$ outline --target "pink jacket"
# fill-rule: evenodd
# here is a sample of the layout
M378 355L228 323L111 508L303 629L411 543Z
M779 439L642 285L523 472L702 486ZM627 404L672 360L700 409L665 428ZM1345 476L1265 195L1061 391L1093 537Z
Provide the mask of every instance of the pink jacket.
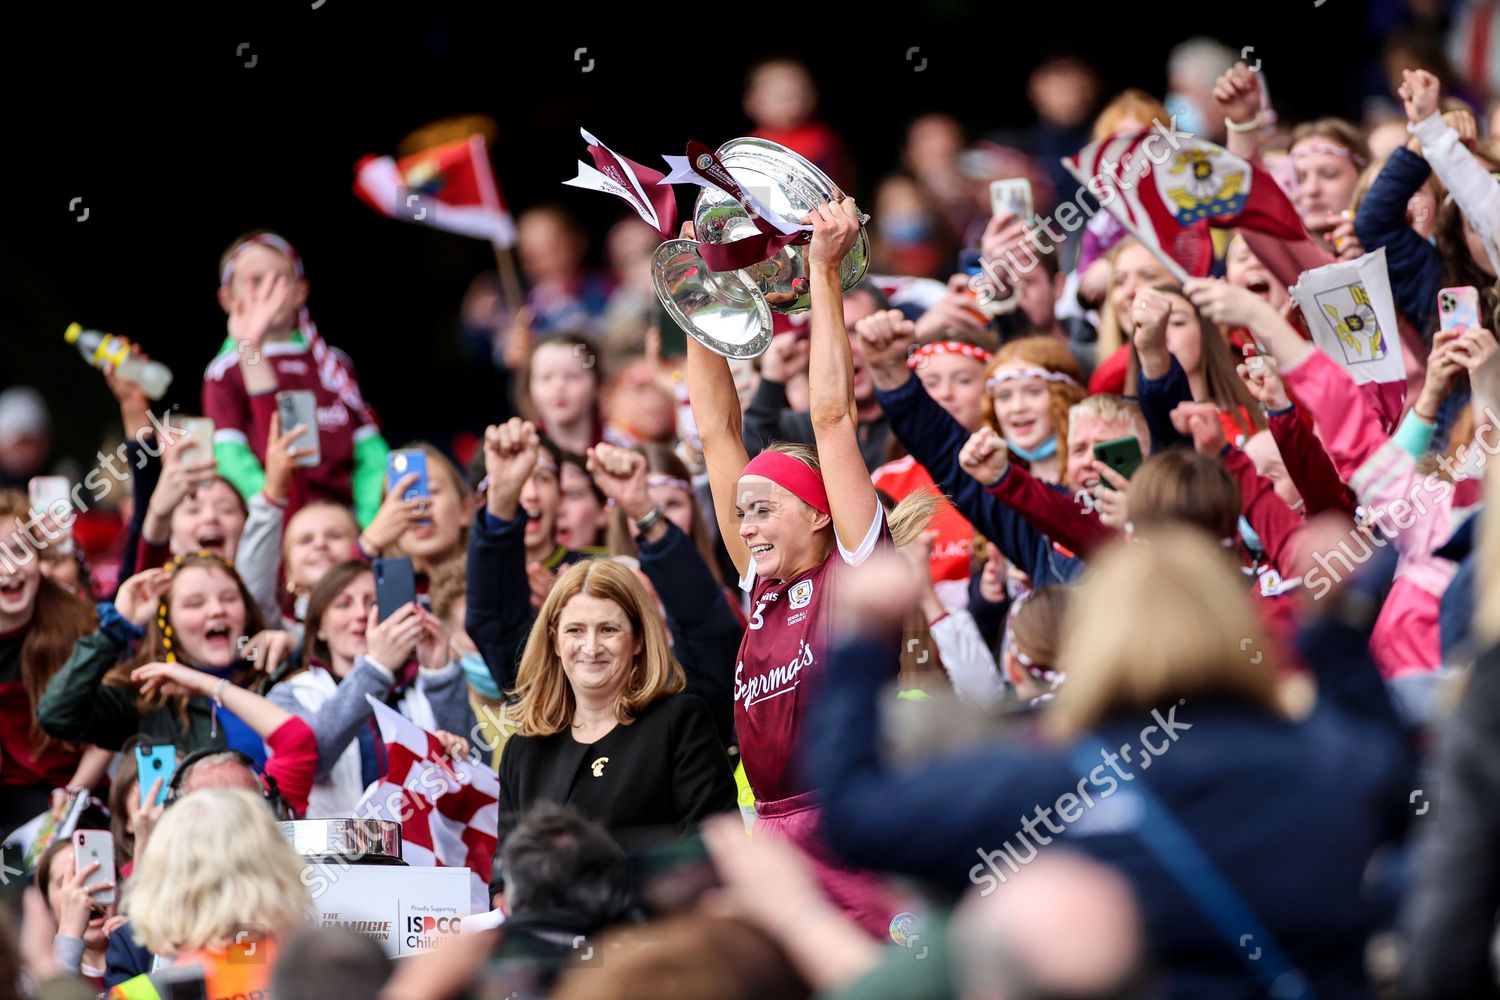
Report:
M1368 560L1374 550L1393 543L1400 555L1393 587L1373 629L1370 645L1374 659L1387 680L1402 673L1436 670L1441 661L1438 621L1440 599L1456 569L1451 562L1431 555L1450 537L1454 521L1454 485L1433 474L1418 473L1415 460L1381 431L1381 418L1368 393L1328 356L1316 351L1302 363L1281 373L1287 385L1315 419L1317 433L1342 479L1349 484L1366 511L1366 518L1382 526L1368 532L1353 530L1336 548L1314 554L1315 567L1303 575L1303 585L1314 600L1322 596L1334 583Z

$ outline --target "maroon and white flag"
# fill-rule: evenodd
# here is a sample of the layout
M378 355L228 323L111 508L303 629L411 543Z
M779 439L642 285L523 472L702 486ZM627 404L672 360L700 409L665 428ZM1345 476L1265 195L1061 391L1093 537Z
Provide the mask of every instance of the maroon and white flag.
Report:
M388 760L386 775L371 785L352 812L356 818L390 819L402 825L402 859L412 866L468 867L471 873L471 893L477 913L490 909L488 882L497 846L499 781L495 773L481 763L453 760L436 737L368 694Z
M456 140L398 159L387 156L365 156L356 165L355 194L383 215L493 242L496 247L507 249L516 245L516 228L494 176L484 136L476 135Z

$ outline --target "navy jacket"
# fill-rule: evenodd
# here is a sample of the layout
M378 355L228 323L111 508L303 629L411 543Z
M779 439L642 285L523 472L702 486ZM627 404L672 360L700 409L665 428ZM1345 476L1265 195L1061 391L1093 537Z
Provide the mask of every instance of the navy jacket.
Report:
M1429 178L1432 170L1425 159L1403 147L1396 150L1381 169L1360 204L1355 217L1356 234L1367 252L1385 247L1388 273L1396 306L1411 322L1429 346L1436 325L1437 294L1442 284L1444 269L1442 257L1437 249L1407 224L1406 211L1409 200Z
M772 443L783 442L814 444L814 433L810 413L794 410L788 406L785 385L762 378L744 413L742 439L748 455L753 458ZM856 432L862 456L871 473L886 460L891 432L886 416L882 415L871 421L858 423Z
M106 954L106 971L104 977L106 988L111 989L136 976L152 972L153 955L149 950L135 940L132 926L127 922L109 935Z
M1029 575L1035 588L1072 581L1083 569L1082 561L1055 549L1051 540L1033 527L1023 516L1000 503L958 465L958 454L970 435L959 423L928 395L918 379L913 377L897 390L877 392L877 397L895 434L970 523L997 546L1006 558Z
M1138 381L1138 401L1151 436L1150 453L1154 455L1178 444L1191 445L1191 440L1180 434L1172 424L1170 414L1179 403L1192 401L1192 392L1186 374L1176 358L1171 357L1169 370L1161 379L1151 379L1141 374Z
M1202 697L1116 714L1070 746L1012 743L969 750L922 767L890 766L882 757L879 723L882 680L894 666L899 644L859 637L838 645L804 741L805 763L823 795L822 832L830 848L851 864L920 877L956 893L975 887L986 896L1023 869L1007 861L1002 847L1023 865L1054 839L1112 865L1132 880L1155 952L1172 974L1171 996L1232 1000L1266 995L1248 958L1207 918L1139 834L1146 792L1183 826L1282 951L1324 998L1364 996L1363 951L1371 916L1360 890L1371 852L1401 828L1411 779L1409 750L1367 649L1368 628L1351 628L1332 615L1304 639L1303 662L1315 665L1321 698L1309 718L1293 722L1241 702Z
M1500 904L1500 860L1493 847L1500 835L1500 756L1495 745L1500 728L1500 646L1486 651L1476 662L1459 706L1444 727L1435 792L1436 804L1422 820L1416 869L1404 913L1410 947L1406 978L1410 997L1474 1000L1500 997L1492 968L1491 951L1495 914Z

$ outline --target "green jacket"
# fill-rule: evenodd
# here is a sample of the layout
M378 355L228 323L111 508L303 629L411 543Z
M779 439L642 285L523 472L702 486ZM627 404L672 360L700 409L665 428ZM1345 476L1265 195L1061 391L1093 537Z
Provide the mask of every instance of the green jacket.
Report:
M185 731L178 716L169 708L158 708L141 715L136 708L136 690L102 684L104 676L117 662L127 646L106 630L99 630L77 641L67 662L51 679L37 705L38 720L43 730L54 738L116 750L133 734L142 733L159 743L170 743L186 754L201 749L224 749L227 745L222 727L213 735L213 702L208 698L193 695L188 705L188 726Z

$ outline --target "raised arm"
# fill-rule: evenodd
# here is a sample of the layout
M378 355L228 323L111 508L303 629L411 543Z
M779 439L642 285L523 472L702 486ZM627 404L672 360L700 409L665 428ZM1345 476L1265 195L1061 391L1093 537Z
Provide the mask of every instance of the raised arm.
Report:
M531 476L540 456L540 439L534 425L514 417L507 423L486 428L484 458L488 481L485 508L475 515L468 547L465 629L474 641L501 691L508 692L514 686L518 659L534 618L526 575L524 531L527 519L518 503L525 481Z
M637 523L656 517L638 536L640 566L660 598L673 641L673 650L687 677L687 691L701 698L709 707L719 734L727 744L733 740L734 671L742 630L696 545L653 504L647 490L647 461L642 453L601 442L588 451L588 469L596 485L627 518Z
M832 203L825 203L803 218L815 228L809 254L812 308L809 378L810 411L817 450L835 532L842 548L854 552L863 543L878 512L879 501L859 447L854 396L852 350L843 319L841 263L860 235L859 211L853 200L848 198Z
M735 495L737 482L749 460L742 436L742 416L732 374L725 359L689 337L686 374L692 413L702 444L716 519L723 543L742 579L750 567L750 551L740 538Z

